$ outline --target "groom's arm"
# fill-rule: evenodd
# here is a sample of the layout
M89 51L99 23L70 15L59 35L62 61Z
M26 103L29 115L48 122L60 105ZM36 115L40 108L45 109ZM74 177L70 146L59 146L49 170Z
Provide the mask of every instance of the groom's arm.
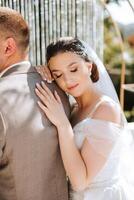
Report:
M6 131L6 127L3 115L2 114L0 110L0 168L2 164L3 166L3 156L5 144L6 143L5 140Z

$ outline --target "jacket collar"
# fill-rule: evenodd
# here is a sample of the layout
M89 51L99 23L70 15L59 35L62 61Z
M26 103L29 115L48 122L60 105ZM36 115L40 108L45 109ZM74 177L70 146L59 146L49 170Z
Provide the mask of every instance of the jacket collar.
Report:
M31 63L28 61L24 61L20 62L10 66L4 70L0 73L0 78L2 78L10 75L17 74L24 74L32 72L36 72L37 71L33 68L35 67L31 67Z

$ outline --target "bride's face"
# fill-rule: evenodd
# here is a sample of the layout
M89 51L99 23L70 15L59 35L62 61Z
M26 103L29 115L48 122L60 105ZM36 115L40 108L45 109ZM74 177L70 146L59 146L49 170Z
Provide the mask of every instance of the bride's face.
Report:
M48 64L50 71L51 69L52 75L53 77L61 89L66 92L70 94L75 97L78 97L82 95L86 90L90 88L90 86L92 83L89 75L92 67L92 64L88 62L86 62L78 55L74 53L70 52L66 52L64 53L60 53L50 59Z

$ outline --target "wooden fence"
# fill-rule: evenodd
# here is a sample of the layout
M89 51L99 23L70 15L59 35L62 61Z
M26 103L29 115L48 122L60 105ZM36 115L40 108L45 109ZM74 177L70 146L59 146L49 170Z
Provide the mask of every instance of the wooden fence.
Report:
M99 1L100 0L0 0L0 6L4 6L12 8L20 12L24 17L28 23L30 28L31 33L30 42L30 60L34 65L41 64L45 62L45 51L46 47L51 41L55 41L58 38L62 36L76 36L90 44L96 51L101 58L103 53L103 9Z

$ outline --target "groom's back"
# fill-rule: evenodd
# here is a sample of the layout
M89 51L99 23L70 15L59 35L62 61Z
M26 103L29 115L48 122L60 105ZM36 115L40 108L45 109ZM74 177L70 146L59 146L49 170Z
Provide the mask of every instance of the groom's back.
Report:
M1 150L0 169L0 200L66 200L68 199L66 178L60 154L57 136L56 129L40 111L37 105L37 98L34 91L35 85L36 82L40 82L40 76L30 67L28 71L24 66L18 66L9 70L8 70L4 76L0 79L0 116L1 114L0 123L0 146ZM62 94L67 110L69 114L69 106L66 97Z

